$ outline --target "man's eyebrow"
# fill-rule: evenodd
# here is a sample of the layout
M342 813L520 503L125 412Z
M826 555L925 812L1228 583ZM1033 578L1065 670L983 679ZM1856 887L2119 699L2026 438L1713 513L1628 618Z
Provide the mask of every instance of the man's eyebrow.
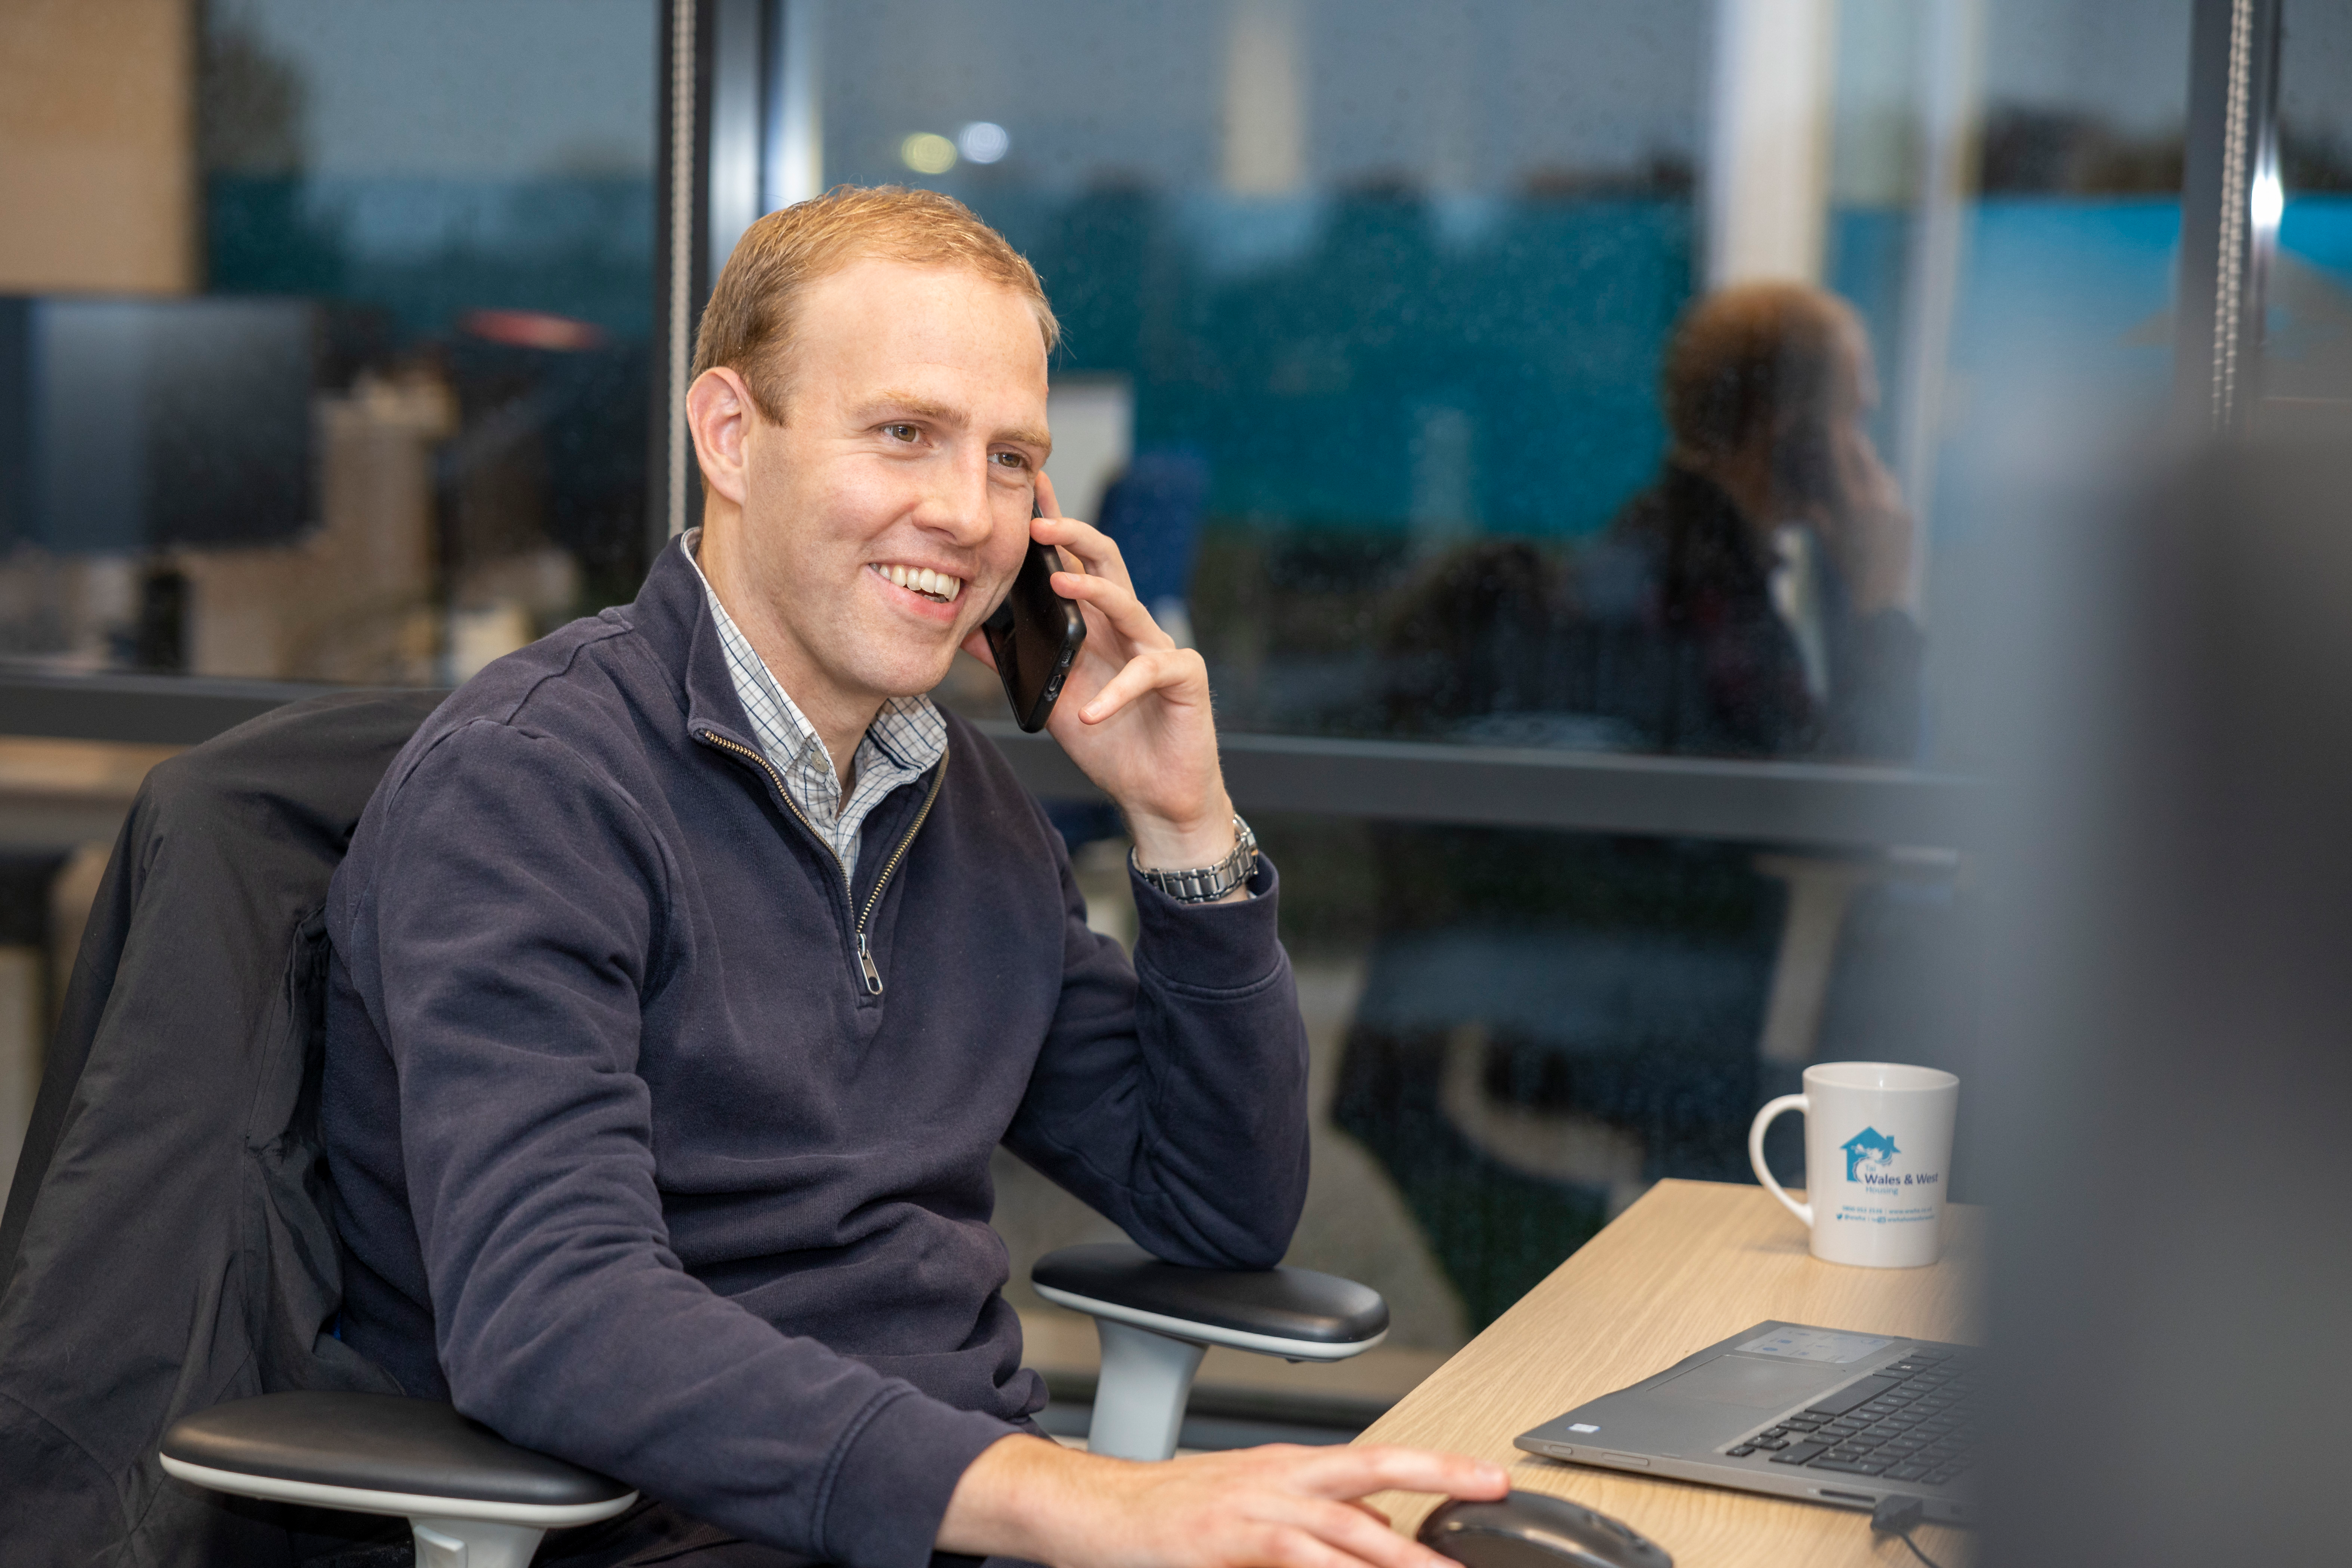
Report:
M955 409L917 394L886 391L870 397L859 410L860 419L895 414L960 427L967 422L964 416ZM1049 433L1041 427L1021 426L999 432L992 439L1030 446L1050 453L1053 442Z
M915 394L886 391L868 398L859 410L859 417L873 417L887 414L900 414L938 423L960 426L965 423L963 416L949 406Z

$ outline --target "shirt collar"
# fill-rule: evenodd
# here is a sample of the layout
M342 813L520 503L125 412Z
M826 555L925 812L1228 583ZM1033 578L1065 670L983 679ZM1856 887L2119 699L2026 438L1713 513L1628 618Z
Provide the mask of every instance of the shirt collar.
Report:
M703 589L714 622L729 655L727 661L740 700L758 729L763 706L779 711L790 727L789 752L805 757L814 747L814 763L832 772L833 760L820 735L734 622L700 566L698 554L702 531L699 526L685 531L682 551ZM899 770L919 773L936 764L946 751L945 719L927 694L887 699L862 740L861 749L870 744ZM769 736L761 735L763 749L768 747Z

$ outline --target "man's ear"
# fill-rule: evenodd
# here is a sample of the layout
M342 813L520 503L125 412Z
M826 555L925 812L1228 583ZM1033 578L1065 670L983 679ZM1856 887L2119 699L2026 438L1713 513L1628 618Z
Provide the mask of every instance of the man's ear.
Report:
M701 471L710 489L740 507L743 504L747 489L746 449L751 423L761 416L746 384L735 370L721 365L706 371L690 385L687 400L688 421Z

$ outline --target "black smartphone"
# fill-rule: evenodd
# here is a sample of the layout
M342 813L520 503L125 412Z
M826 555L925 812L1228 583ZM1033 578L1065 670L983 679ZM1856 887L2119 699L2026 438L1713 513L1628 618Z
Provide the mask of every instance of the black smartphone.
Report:
M1050 574L1063 567L1057 549L1032 540L1022 567L1003 601L981 626L1020 729L1032 733L1044 728L1086 637L1086 624L1078 604L1054 592ZM1033 500L1033 516L1044 515Z

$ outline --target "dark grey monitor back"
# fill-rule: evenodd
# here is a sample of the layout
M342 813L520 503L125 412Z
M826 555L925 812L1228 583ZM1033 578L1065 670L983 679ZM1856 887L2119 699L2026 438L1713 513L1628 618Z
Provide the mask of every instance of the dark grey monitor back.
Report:
M2109 518L2057 524L2014 605L2040 606L2013 619L2017 811L2008 847L2000 1011L1973 1114L1990 1119L1997 1240L1992 1321L2002 1416L1990 1453L1986 1563L2306 1563L2342 1556L2342 1461L2352 1369L2352 1226L2345 1153L2352 1121L2352 461L2336 447L2221 450L2154 476Z

